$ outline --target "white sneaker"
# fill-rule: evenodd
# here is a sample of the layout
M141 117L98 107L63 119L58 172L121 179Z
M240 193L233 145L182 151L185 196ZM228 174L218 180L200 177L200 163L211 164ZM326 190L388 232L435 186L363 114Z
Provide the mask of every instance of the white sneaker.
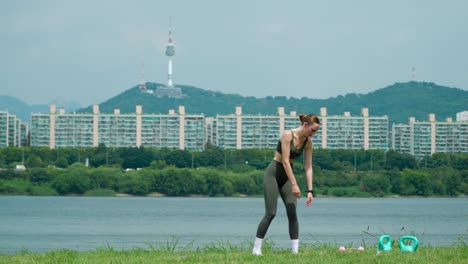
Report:
M299 242L299 240L297 239L293 239L295 240L291 240L291 249L293 254L298 254Z
M260 256L262 255L261 251L263 239L257 238L255 240L253 249L252 254L255 255Z
M258 256L262 256L261 250L257 249L253 249L252 254Z

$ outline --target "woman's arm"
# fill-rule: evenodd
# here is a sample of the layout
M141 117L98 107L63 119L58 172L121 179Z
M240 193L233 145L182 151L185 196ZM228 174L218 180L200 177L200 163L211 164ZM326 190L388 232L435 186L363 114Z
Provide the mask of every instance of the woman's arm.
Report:
M312 140L309 138L305 148L304 161L304 169L307 180L308 191L309 190L313 190L313 177L312 156L312 150L313 152ZM313 197L312 193L308 192L307 194L307 198L306 205L311 205L313 201Z

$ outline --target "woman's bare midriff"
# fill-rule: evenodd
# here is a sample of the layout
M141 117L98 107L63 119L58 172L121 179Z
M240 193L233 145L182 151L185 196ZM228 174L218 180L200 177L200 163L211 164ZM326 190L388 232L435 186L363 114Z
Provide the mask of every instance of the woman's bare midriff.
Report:
M278 153L280 152L275 151L275 154L273 159L278 162L282 163L282 154ZM292 165L294 160L293 159L289 159L289 163Z

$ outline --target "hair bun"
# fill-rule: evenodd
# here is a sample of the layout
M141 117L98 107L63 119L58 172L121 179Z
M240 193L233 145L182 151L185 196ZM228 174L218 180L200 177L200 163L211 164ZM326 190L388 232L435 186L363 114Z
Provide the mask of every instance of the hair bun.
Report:
M300 115L299 113L299 118L301 123L304 122L304 118L307 116L305 114L301 113Z
M302 113L298 115L301 123L303 123L307 122L309 124L314 124L312 123L320 124L320 120L319 119L316 115L312 114L308 114L308 115Z

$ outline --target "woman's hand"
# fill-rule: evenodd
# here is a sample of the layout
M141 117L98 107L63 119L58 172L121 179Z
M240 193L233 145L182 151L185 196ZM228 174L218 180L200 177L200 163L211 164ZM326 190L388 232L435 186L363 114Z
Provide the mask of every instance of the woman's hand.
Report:
M293 184L292 185L292 192L295 197L300 198L300 190L297 184L297 183Z
M307 195L307 199L306 204L308 206L312 205L313 201L313 197L312 193L309 192Z

